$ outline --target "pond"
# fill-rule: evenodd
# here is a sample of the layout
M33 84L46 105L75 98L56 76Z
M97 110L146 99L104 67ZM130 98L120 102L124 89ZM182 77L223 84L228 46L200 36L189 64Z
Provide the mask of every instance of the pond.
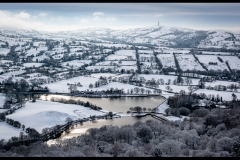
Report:
M81 97L77 97L58 95L48 95L47 97L43 96L40 98L45 99L46 97L49 101L52 97L57 98L80 100L84 102L89 102L100 107L104 110L113 111L111 112L125 113L130 110L129 109L130 107L134 107L139 106L143 108L144 107L148 110L149 108L152 109L157 107L165 101L165 98L161 96L157 96L137 97L129 97L107 98L95 98ZM109 125L118 126L120 127L124 125L132 125L137 122L146 122L146 120L154 120L159 121L150 115L148 115L143 117L139 117L125 116L120 118L106 119L100 119L92 121L83 122L83 124L79 124L74 126L74 129L70 130L70 134L63 133L61 137L57 138L60 139L64 139L69 138L76 137L84 133L90 128L99 128L104 125ZM49 140L47 143L49 144L54 143L55 140Z
M139 106L143 108L145 107L148 111L149 108L152 109L157 107L165 101L165 98L161 96L157 96L137 97L127 97L107 98L95 98L81 97L77 97L58 95L48 95L47 98L49 101L51 98L52 97L57 98L72 99L76 100L80 100L84 102L88 102L87 101L97 106L103 108L101 109L106 110L114 112L121 112L125 113L130 110L129 109L130 107L134 108L133 107ZM45 99L45 96L42 96L42 99Z
M74 126L74 129L72 129L71 128L70 133L67 134L64 132L61 137L57 138L60 139L67 139L79 136L82 134L83 134L90 128L99 128L105 125L109 125L116 126L120 127L126 125L132 125L137 122L146 122L147 120L151 120L160 121L156 119L149 115L146 116L142 117L136 117L128 116L120 118L106 119L100 119L92 121L83 122L82 124L78 124ZM47 144L51 144L55 143L55 140L49 140L47 143Z

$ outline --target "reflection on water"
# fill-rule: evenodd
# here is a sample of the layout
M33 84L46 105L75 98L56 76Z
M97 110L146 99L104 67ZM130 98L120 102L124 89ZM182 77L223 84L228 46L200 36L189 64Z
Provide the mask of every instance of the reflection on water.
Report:
M159 96L140 97L127 97L109 98L94 98L80 97L76 97L57 95L50 95L47 97L49 101L52 98L50 97L59 98L69 99L80 100L86 102L88 101L89 102L100 107L104 110L108 110L114 112L123 112L125 113L130 110L129 109L130 107L134 107L139 106L143 108L144 107L147 109L152 109L157 107L164 102L165 99L163 97Z
M160 96L138 97L129 97L107 98L94 98L80 97L76 97L57 95L50 95L46 98L50 101L51 97L58 98L70 99L79 100L86 102L88 102L87 101L100 107L104 110L106 110L114 112L121 112L125 113L130 110L128 109L131 107L139 106L143 108L145 107L148 111L149 108L152 109L157 107L164 102L165 98ZM103 126L104 125L109 125L118 126L120 127L124 125L132 125L137 122L145 122L149 119L159 121L152 117L153 116L147 115L149 116L139 117L131 117L133 116L119 118L107 119L100 119L93 121L89 121L74 126L74 129L70 130L70 133L68 134L63 133L61 137L58 139L64 139L69 138L76 137L84 133L90 128L99 128ZM55 140L51 140L47 142L49 144L54 143Z
M133 116L119 118L107 119L102 119L96 120L91 122L91 121L84 122L82 125L78 124L78 125L73 127L75 128L71 130L69 134L65 134L65 131L60 138L60 139L64 139L69 138L76 137L84 133L90 128L99 128L103 126L104 125L111 125L120 127L126 125L132 125L137 122L146 122L146 120L154 120L158 121L158 120L149 115L148 116L140 117L131 117Z

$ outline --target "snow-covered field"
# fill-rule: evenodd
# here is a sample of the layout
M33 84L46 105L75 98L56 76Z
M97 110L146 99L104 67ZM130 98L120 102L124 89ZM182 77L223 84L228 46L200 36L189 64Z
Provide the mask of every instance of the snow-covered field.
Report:
M174 84L173 83L173 80L177 79L177 76L169 75L163 75L149 74L145 75L147 74L139 74L138 76L140 77L138 78L143 77L147 80L151 80L153 77L155 80L162 79L164 80L164 83L167 83L170 78L171 82L170 85ZM196 78L188 78L192 80L192 84L190 85L197 85L200 79ZM185 80L185 77L182 78ZM183 84L185 84L184 82Z
M31 41L31 38L11 38L3 36L0 36L0 40L5 41L3 42L8 42L9 46L10 46L19 45L17 44L21 45L25 44L27 40L28 41ZM20 41L21 40L23 41Z
M133 71L137 70L137 66L135 65L131 66L133 65L127 66L129 65L121 65L120 67L116 66L113 66L99 65L100 66L96 65L94 66L89 66L85 68L88 70L95 70L96 69L101 70L103 68L105 70L110 69L114 71L114 70L117 71L121 71L123 68L126 72L126 70L133 70Z
M228 61L229 65L231 68L232 69L240 69L240 59L238 57L234 56L218 56L221 57L224 63L227 61Z
M55 59L62 59L64 55L62 54L59 54L51 56Z
M104 53L112 52L112 49L104 49L103 52Z
M222 96L222 100L229 101L233 100L232 99L232 94L233 92L220 91L210 90L204 89L200 89L196 91L193 93L201 94L199 93L204 93L208 96L209 94L213 95L214 93L215 97L216 97L218 93L221 98ZM238 92L234 92L234 93L237 97L238 100L240 97L240 93Z
M163 66L163 68L165 68L170 67L175 68L175 64L173 54L158 54L157 56L160 60Z
M185 54L185 55L180 54L176 54L176 58L178 59L180 67L183 71L186 71L187 69L192 70L197 69L195 70L205 71L204 67L203 69L202 67L195 59L193 56L194 55L187 54L189 55Z
M6 48L0 48L0 54L6 55L5 56L9 53L10 49Z
M25 132L21 130L23 129L21 129L17 128L10 125L5 122L0 122L0 131L1 129L0 135L0 139L2 139L6 140L6 141L12 137L16 136L17 138L20 134L20 132Z
M96 63L96 65L104 66L105 65L114 65L114 64L122 66L125 65L136 65L136 61L125 61L121 60L119 64L119 61L105 61Z
M5 97L1 92L0 95L0 108L3 108L3 105L5 101ZM1 111L0 110L0 112L1 112Z
M228 71L228 68L225 62L220 62L217 57L219 56L217 55L196 55L201 63L203 63L208 69L209 70L215 70L215 71L219 69L222 70L227 69ZM210 65L209 62L213 62L218 64L216 65Z
M33 57L33 61L37 62L35 61L38 61L36 60L41 61L45 59L51 59L49 57L44 54L40 56Z
M117 78L122 77L128 77L132 75L130 74L119 74L115 76L113 76Z
M172 92L177 92L178 93L182 90L184 90L187 94L189 92L188 87L190 86L183 86L173 85L169 85L172 90ZM167 89L166 90L167 85L159 85L159 89L164 90L166 91Z
M70 104L63 104L56 102L46 101L42 100L38 100L34 103L28 101L24 107L17 110L12 114L6 116L7 118L11 118L15 121L19 121L20 123L25 125L25 128L29 127L32 128L36 129L39 133L41 133L43 128L50 128L56 125L66 124L66 118L70 118L74 120L76 120L80 118L86 118L92 115L104 115L106 111L105 110L102 112L89 109L89 108L78 105ZM16 128L10 125L5 122L0 122L0 126L1 130L0 135L0 139L4 139L7 140L14 136L19 136L21 132L25 132L20 128ZM159 106L159 111L164 112L164 110L169 106L165 105L162 105L164 106ZM172 120L176 120L180 119L175 117L176 118ZM130 116L128 115L121 115L124 116ZM112 88L114 85L115 87L114 82ZM125 85L125 87L127 86L129 85Z
M231 84L237 84L238 86L238 83L237 82L223 81L215 81L213 82L205 82L205 85L206 87L209 86L213 87L217 85L222 85L227 86Z
M39 133L41 133L43 128L50 127L52 127L58 124L63 124L67 123L65 121L68 117L74 120L90 117L88 116L93 115L104 115L105 113L98 111L93 110L89 108L83 106L71 104L63 104L56 102L37 100L38 101L34 103L30 102L27 102L25 107L19 109L13 114L7 115L6 117L20 122L20 123L25 125L25 127L35 128ZM5 122L0 122L0 126L1 130L0 135L1 138L9 138L13 136L19 136L21 129L16 129ZM6 130L10 132L8 134ZM1 132L4 131L6 132Z
M129 47L129 45L123 44L114 44L110 43L112 44L106 43L91 43L99 46L110 47L117 47L115 48L122 47Z
M1 63L4 64L13 63L13 61L9 60L0 60L0 65Z
M183 85L172 85L177 76L167 75L152 74L158 71L152 49L145 44L153 44L159 46L153 51L161 53L157 55L162 63L164 68L169 67L176 68L173 53L183 53L181 54L176 54L180 67L184 71L194 69L204 71L202 67L190 53L190 48L181 49L165 47L177 44L174 40L177 36L175 30L184 35L177 38L189 40L188 38L193 38L197 36L195 30L180 28L173 28L161 26L154 26L150 27L145 27L120 31L103 29L93 29L79 30L74 33L67 32L50 34L45 34L39 35L42 41L33 41L33 45L38 48L31 48L31 44L32 38L13 38L19 36L15 30L10 34L12 38L3 35L8 31L1 32L0 39L0 45L10 44L8 48L0 48L0 54L5 56L9 53L11 46L18 45L15 50L19 55L27 57L33 55L33 61L26 63L21 67L14 64L11 57L2 58L0 62L0 72L2 72L0 76L0 83L12 76L13 81L24 79L29 82L34 79L46 79L42 83L43 87L47 86L51 92L69 93L69 84L81 83L82 87L77 87L77 90L82 91L90 90L95 91L106 90L112 88L123 89L125 93L138 86L117 82L115 82L116 78L125 76L128 77L133 74L118 74L117 72L109 73L95 73L88 76L81 76L65 80L54 82L54 78L61 78L65 79L65 73L69 73L69 67L75 69L85 64L90 64L86 69L98 71L103 68L104 70L111 69L114 71L119 71L123 69L128 73L137 70L136 55L133 43L137 43L140 63L142 71L146 69L151 69L151 74L138 74L138 78L143 77L147 80L156 80L163 79L165 84L159 85L159 89L162 89L162 96L167 97L175 95L172 93L165 92L168 80L171 80L170 86L173 92L179 92L182 90L189 92L188 87L185 82ZM91 115L101 115L105 113L97 111L78 105L64 104L41 100L37 100L36 104L28 101L25 107L17 110L12 114L6 117L18 121L28 127L34 128L41 133L43 128L55 126L57 124L64 124L67 117L74 119L89 117ZM217 52L203 51L201 55L196 55L203 64L210 70L229 70L225 62L228 61L231 69L240 69L240 59L229 52ZM239 34L234 34L236 38L233 40L230 33L221 31L209 33L208 37L201 42L198 47L215 48L239 49L240 41L236 40L240 38ZM14 136L19 136L22 129L16 128L4 122L0 122L0 138L8 139ZM207 95L212 94L221 96L223 100L231 101L233 92L225 91L219 91L203 89L199 89L194 93L204 93ZM89 88L89 84L94 84L101 77L111 77L113 81L97 88ZM49 69L49 73L53 73L57 77L52 77L40 71L28 70L28 74L21 76L25 71L26 67L41 67L43 64L45 69ZM46 58L49 59L50 55L63 66L61 67L48 68L42 61ZM237 84L237 82L219 81L205 83L206 87L209 86ZM59 41L59 45L55 45L53 49L49 51L44 39L53 39ZM60 59L67 53L71 59L75 56L86 54L86 56L80 57L74 60L64 62ZM166 102L158 106L158 112L165 113L165 109L169 107ZM5 99L4 95L0 94L0 114L7 109L2 109ZM105 57L106 52L116 51L112 54L109 54L104 61L98 61L101 57ZM186 117L179 118L168 115L167 119L172 120L181 120ZM190 78L192 81L192 85L198 85L199 79L195 78ZM117 44L106 40L112 38L122 43ZM70 46L70 53L67 52L67 48L63 46L64 43ZM93 67L90 63L95 61L90 59L95 59L98 63ZM219 65L209 65L209 62L217 62ZM37 56L40 51L44 51L42 56ZM220 62L216 57L221 57L224 62ZM235 91L239 100L240 93ZM122 116L131 116L128 114L122 114ZM149 89L144 86L139 88ZM27 36L32 33L26 33ZM82 58L85 60L76 60ZM124 44L124 42L131 42ZM126 45L132 43L132 45Z
M117 67L115 66L100 66L94 65L96 66L89 66L85 68L88 70L93 70L97 69L100 70L102 68L105 70L109 68L113 70L114 68L117 69Z
M96 74L91 74L91 77L98 78L100 78L102 76L103 77L107 77L107 78L111 76L111 77L115 77L116 75L117 74L107 73L94 73Z
M125 93L126 93L132 89L133 89L138 86L127 84L116 82L112 82L110 83L109 83L106 85L101 86L97 88L92 88L93 91L97 91L106 90L112 88L114 88L123 89ZM149 88L141 87L139 87L140 89L143 88L144 88L145 90ZM153 93L153 89L148 89L151 90L152 94Z
M68 50L65 50L67 49L61 46L57 46L59 47L54 47L53 52L54 50L54 53L58 52L56 53L62 53Z
M4 76L0 75L0 81L2 84L2 82L7 80L5 79L9 79L7 78L12 77L13 82L20 81L20 80L25 78L21 77L9 76Z
M140 61L151 61L149 59L153 58L155 61L155 59L154 55L148 54L139 54L139 57Z
M88 64L92 62L91 60L73 60L71 61L64 62L63 61L62 66L66 66L68 63L69 66L80 67L84 65L84 64Z
M44 75L40 73L31 73L26 75L30 77L28 78L41 77Z
M47 49L47 47L40 47L36 49L34 48L30 48L32 49L28 50L26 56L31 56L32 55L36 56L36 54L43 50L44 51L48 50Z
M227 40L227 38L231 38L232 37L231 33L223 31L218 31L216 32L212 32L212 34L209 34L207 38L201 41L199 45L197 46L200 48L221 48L225 47L229 49L231 48L235 48L236 50L236 47L234 47L233 42L234 41ZM238 41L236 41L235 44L238 44Z
M45 64L43 63L24 63L23 66L26 67L39 67Z
M70 51L76 53L82 53L79 51L84 49L80 46L72 48L70 46Z
M175 53L183 53L183 54L191 52L189 51L191 50L183 49L179 49L169 48L165 50L163 50L163 53L172 53L170 54Z
M151 50L138 50L138 53L142 55L142 54L153 55L153 51Z
M90 83L95 84L95 82L99 79L97 78L90 77L78 76L80 77L76 77L69 79L60 81L48 84L44 84L43 87L46 86L50 89L51 92L68 93L69 93L69 88L68 90L69 86L68 87L67 83L72 84L74 84L80 82L82 85L82 87L77 87L77 89L81 91L85 91L85 90L89 89L89 85Z
M14 71L5 73L1 75L0 76L1 77L5 77L6 78L11 76L15 76L23 73L27 71L23 70L19 70L21 71Z
M118 50L120 51L116 51L115 54L111 55L109 55L109 56L104 59L106 60L136 60L136 54L135 52L137 51L133 50Z
M141 62L142 65L141 68L146 69L154 69L152 68L157 69L158 66L157 63L153 62Z
M229 55L231 53L227 52L214 52L206 51L202 51L202 54L206 54L219 55Z
M43 46L47 43L44 41L35 41L33 44L33 46L38 46L36 47L40 46Z
M123 68L126 72L126 70L131 70L136 71L137 70L137 66L133 65L135 66L122 66L116 69L117 70L121 71Z

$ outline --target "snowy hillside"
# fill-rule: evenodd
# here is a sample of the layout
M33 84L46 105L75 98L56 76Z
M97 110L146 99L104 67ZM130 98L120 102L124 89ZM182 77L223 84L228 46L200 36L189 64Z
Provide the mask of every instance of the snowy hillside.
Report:
M52 39L58 40L70 38L77 40L89 40L94 41L100 43L108 43L109 41L119 43L135 44L154 45L164 47L164 46L171 47L180 47L185 48L189 47L206 48L217 48L236 49L240 49L240 38L239 34L237 34L225 31L209 31L195 30L187 28L176 27L160 26L147 26L149 27L135 28L124 30L116 30L105 28L92 28L82 29L75 31L64 31L52 33L48 32L33 31L25 31L23 30L13 31L0 28L0 40L4 41L6 38L2 35L13 35L24 38L23 41L27 41L26 37L30 37L32 36L45 39L47 38ZM18 43L22 46L23 42L16 42L12 37L9 45L18 44Z

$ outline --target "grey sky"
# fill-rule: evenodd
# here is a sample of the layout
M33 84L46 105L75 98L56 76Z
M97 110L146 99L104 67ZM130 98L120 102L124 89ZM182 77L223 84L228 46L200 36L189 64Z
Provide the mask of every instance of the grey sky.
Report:
M167 26L176 26L189 28L206 30L219 29L227 30L240 33L240 3L1 3L0 8L0 27L14 28L15 27L24 29L29 28L39 30L53 31L64 30L75 30L84 28L105 27L103 28L123 29L157 25L159 20L160 25Z

